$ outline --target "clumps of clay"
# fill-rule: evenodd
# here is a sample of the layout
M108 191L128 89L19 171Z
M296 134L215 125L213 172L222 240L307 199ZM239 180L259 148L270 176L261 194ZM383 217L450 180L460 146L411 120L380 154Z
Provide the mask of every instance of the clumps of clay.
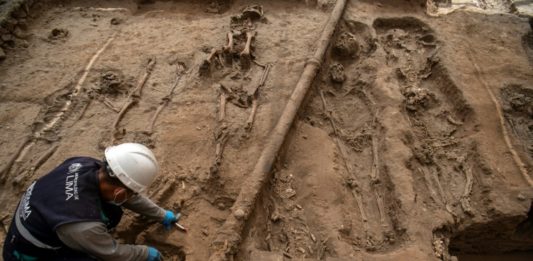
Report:
M100 75L99 80L99 84L94 90L96 93L105 95L116 96L127 92L127 87L124 81L124 76L120 71L110 70L105 72Z
M53 29L52 29L48 36L48 39L51 40L58 40L63 39L68 37L69 33L69 32L67 29L55 28Z
M412 86L405 88L402 92L405 98L405 105L406 109L412 112L428 109L431 105L436 102L436 98L434 94L430 92L426 89L421 88Z
M332 63L334 64L330 65L329 71L331 80L336 83L342 83L344 82L346 78L343 65L339 63Z

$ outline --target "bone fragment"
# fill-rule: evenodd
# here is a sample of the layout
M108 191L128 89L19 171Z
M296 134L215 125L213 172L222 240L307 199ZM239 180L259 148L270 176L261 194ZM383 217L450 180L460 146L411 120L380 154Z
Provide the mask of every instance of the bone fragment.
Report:
M174 83L170 89L169 94L164 97L161 100L160 105L159 105L150 122L147 133L150 135L153 133L153 129L157 118L163 109L163 108L167 106L171 99L173 95L175 89L180 81L184 67L180 64L178 64L177 73L177 75Z
M439 178L438 175L439 174L434 174L433 172L429 175L432 177L433 177L438 189L441 196L442 200L445 205L445 209L453 216L455 217L455 213L452 210L447 198L446 194L445 194ZM437 162L434 160L433 158L433 162Z
M472 170L473 169L469 168L463 171L465 175L466 181L465 187L462 195L460 201L462 207L466 214L471 215L473 215L473 211L470 204L470 195L472 191L473 183L473 179Z
M252 109L251 114L250 114L246 123L245 129L249 132L252 128L253 124L258 105L257 97L259 88L265 85L266 80L268 76L272 66L272 64L267 64L264 68L264 70L258 85L256 87L253 91L252 96L253 97L252 104Z
M227 35L228 40L228 44L227 45L223 47L223 56L226 64L230 65L231 63L232 65L233 57L233 44L234 46L233 34L232 32L228 32Z
M82 109L80 114L77 120L79 121L80 120L83 118L87 110L91 103L91 102L90 98L86 103Z
M42 155L39 157L34 165L31 169L31 174L35 173L49 158L53 155L58 148L59 146L57 145L55 145L50 148Z
M418 168L418 171L423 175L426 186L428 189L430 193L430 197L432 198L435 203L439 203L440 201L438 198L436 191L435 192L433 183L427 173L422 168Z
M228 32L227 35L228 40L228 44L227 45L223 47L223 51L226 52L231 53L233 50L234 41L233 40L233 34L232 32Z
M121 111L115 107L107 98L104 98L102 101L102 103L115 112L118 113Z
M258 107L258 103L257 98L256 99L254 95L254 97L252 101L252 110L247 120L245 128L248 131L250 131L252 128L254 121L256 112Z
M249 69L251 64L251 46L252 40L254 36L254 32L248 31L246 33L246 38L247 38L244 50L240 53L240 56L241 68L245 70Z
M463 123L455 119L450 115L449 114L446 118L449 123L456 126L460 126L464 124Z
M224 121L225 117L225 113L227 101L227 96L224 91L221 91L220 94L219 115L218 121L220 122Z
M217 140L216 148L215 153L215 164L219 165L221 163L223 151L226 143L229 138L229 135L227 131L225 130L223 130L221 134Z

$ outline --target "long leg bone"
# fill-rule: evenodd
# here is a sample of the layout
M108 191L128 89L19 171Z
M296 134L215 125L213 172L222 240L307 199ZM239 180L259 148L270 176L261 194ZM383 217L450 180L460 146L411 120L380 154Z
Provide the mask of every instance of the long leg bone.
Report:
M380 217L381 226L385 228L385 227L389 226L388 225L385 219L385 211L383 199L378 190L379 180L379 151L377 138L375 134L372 135L372 147L373 157L371 177L371 182L377 203ZM374 117L374 121L376 120Z
M151 58L148 62L147 66L143 75L139 80L137 85L135 89L130 93L128 97L128 101L126 102L117 116L117 117L113 124L113 129L116 135L118 132L117 127L123 117L129 108L134 105L138 102L141 96L143 88L152 71L155 64L155 59Z
M15 179L18 180L13 182L16 183L20 184L22 180L26 180L27 178L31 178L40 167L54 154L58 147L58 145L55 145L50 148L42 155L39 157L35 163L29 170L25 171Z
M157 118L165 106L167 106L171 99L173 95L175 89L180 81L184 67L180 64L178 64L176 80L175 81L169 92L169 94L162 98L161 102L156 111L152 117L147 133L150 135L153 133L153 129Z
M341 156L344 164L345 170L350 177L354 173L348 163L347 157L340 143L337 129L336 125L333 120L333 116L331 110L328 109L326 101L322 90L319 90L320 95L324 111L327 115L334 133L335 137L334 139ZM361 195L357 188L360 186L357 183L356 179L353 179L356 188L351 188L352 195L353 195L359 208L361 218L364 224L365 232L368 232L368 226L367 222L368 220L365 212Z
M232 64L233 58L233 47L234 43L233 34L232 32L228 32L227 35L228 40L228 44L227 45L223 47L223 56L226 64L228 64L228 65Z
M31 137L27 137L18 149L16 153L13 154L13 155L8 162L0 172L1 177L0 182L4 183L7 178L8 174L14 163L19 157L22 152L27 146L30 143L34 141Z
M466 179L466 182L463 194L461 197L460 202L463 209L465 213L469 215L473 215L473 211L470 204L470 195L472 191L473 181L472 169L470 168L467 169L463 171L465 175Z
M210 53L207 58L203 61L199 68L199 74L202 76L208 76L211 70L211 65L213 64L213 60L218 57L218 55L220 52L220 50L215 49L217 48L212 48Z
M77 120L79 121L80 120L83 118L90 105L92 101L89 99L83 107L79 116Z
M213 164L210 169L210 173L211 177L217 177L219 172L219 166L220 166L222 162L223 152L225 145L229 138L229 133L225 126L221 126L220 129L217 134L216 141L217 142L215 152L215 159Z
M258 103L256 96L255 94L254 97L252 101L252 110L247 120L245 128L248 131L250 131L252 128L254 122L256 111L257 111Z
M228 32L227 35L228 40L228 44L227 45L223 47L224 52L232 52L233 50L233 42L234 44L233 38L233 34L232 32Z
M439 178L438 176L439 174L432 171L431 172L433 173L429 174L433 177L438 189L440 194L442 198L442 200L445 205L446 210L453 216L455 217L455 215L451 208L450 203L449 205L448 199L444 191ZM436 162L435 160L434 162Z
M240 54L240 56L241 68L245 70L249 69L251 64L252 57L251 56L251 46L252 40L255 35L255 32L249 31L247 31L246 34L247 41L244 49Z
M425 183L429 191L431 197L435 203L437 203L439 202L437 194L434 188L433 182L432 181L428 175L423 169L423 168L418 167L418 171L423 175Z
M245 130L250 131L253 125L254 120L258 105L258 100L257 102L258 96L258 91L260 87L264 86L267 78L272 66L272 64L267 64L264 68L264 70L258 85L257 86L253 91L252 95L253 99L252 102L252 109L251 114L250 114L246 123Z
M222 90L220 93L220 97L219 114L219 122L220 122L224 121L225 117L225 113L227 101L227 96Z

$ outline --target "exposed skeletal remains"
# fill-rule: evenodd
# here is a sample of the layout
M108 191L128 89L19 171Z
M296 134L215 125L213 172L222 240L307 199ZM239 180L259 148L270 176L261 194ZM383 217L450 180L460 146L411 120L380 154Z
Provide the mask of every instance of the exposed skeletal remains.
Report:
M249 69L254 58L253 53L253 41L256 35L255 26L255 22L259 20L264 19L262 6L258 5L252 5L243 9L243 11L239 15L231 17L230 27L231 31L226 34L228 43L220 48L212 48L210 53L200 66L199 71L200 75L207 75L211 73L212 67L218 67L231 66L234 64L234 60L238 59L240 69L245 70Z

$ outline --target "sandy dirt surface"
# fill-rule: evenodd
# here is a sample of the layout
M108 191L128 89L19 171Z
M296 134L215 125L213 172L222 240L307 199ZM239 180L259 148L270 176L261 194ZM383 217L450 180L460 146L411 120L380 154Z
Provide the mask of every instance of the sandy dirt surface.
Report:
M426 1L349 1L332 40L325 59L277 159L271 180L262 192L244 230L240 247L233 256L238 260L453 260L490 260L512 252L508 257L530 259L533 248L533 213L530 209L533 196L533 34L527 18L506 12L490 14L460 10L441 16L427 15ZM217 230L232 212L232 206L262 150L311 54L335 1L221 1L168 1L144 3L129 1L86 1L42 2L33 6L24 38L15 39L14 45L5 47L7 55L0 65L0 167L4 168L14 158L12 166L0 176L0 219L6 229L24 188L66 158L79 155L101 158L104 147L121 142L139 142L153 148L162 170L147 194L159 205L182 212L181 223L190 230L186 234L178 230L169 231L129 211L115 233L123 242L154 245L161 250L166 260L209 260ZM234 48L228 53L213 53L227 44L227 32L239 30L250 25L254 30L249 61L239 54L245 49L246 33L234 34ZM261 6L263 16L240 20L232 18L254 3ZM248 119L256 106L253 124ZM133 103L121 114L129 100ZM0 230L0 242L6 232Z

